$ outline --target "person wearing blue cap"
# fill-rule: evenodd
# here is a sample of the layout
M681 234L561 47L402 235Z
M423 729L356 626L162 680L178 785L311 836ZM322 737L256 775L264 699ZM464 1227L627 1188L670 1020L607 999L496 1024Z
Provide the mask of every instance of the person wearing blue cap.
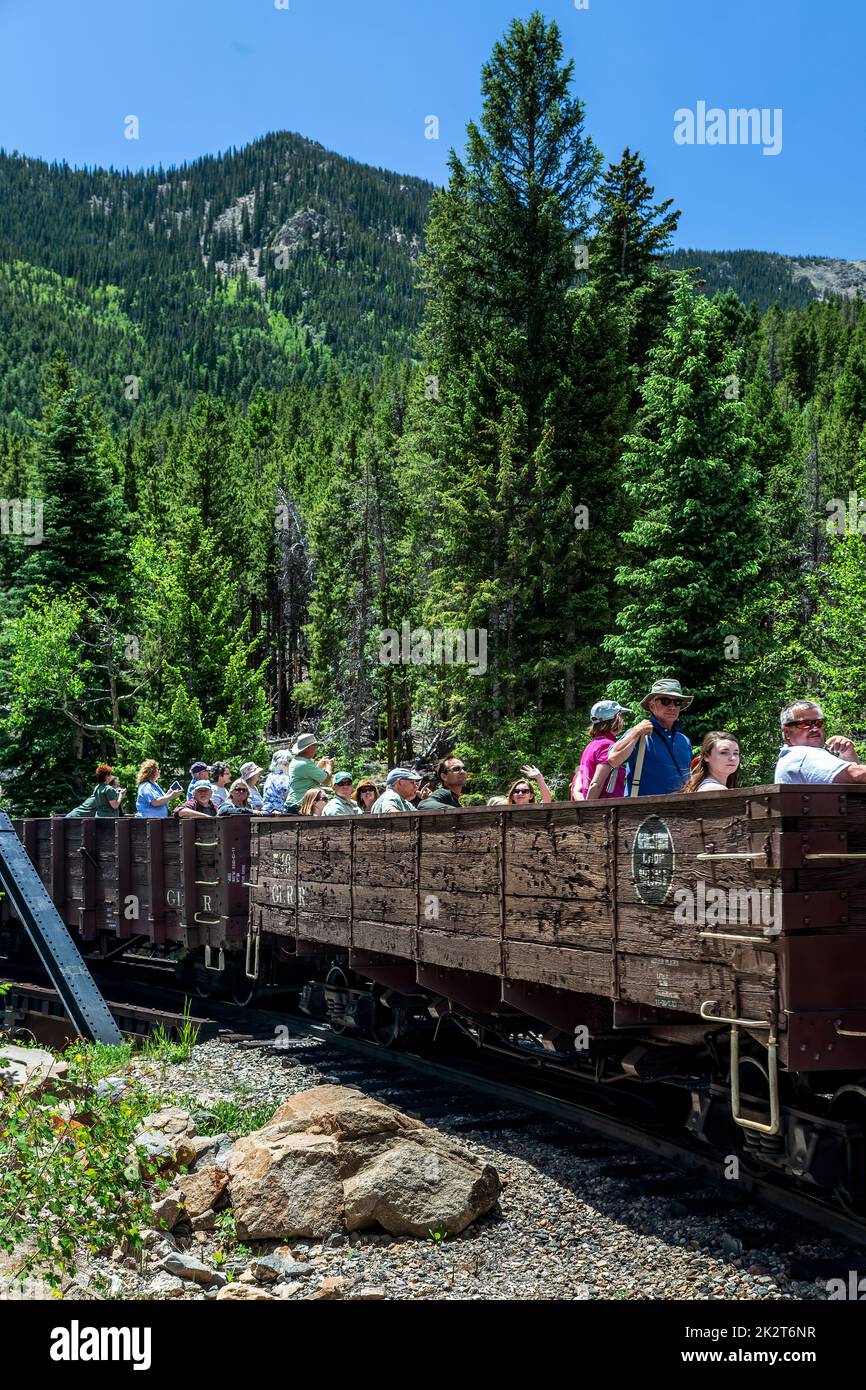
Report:
M398 767L388 773L385 790L372 806L372 814L382 814L400 812L415 812L417 808L409 799L418 789L421 779L420 775L411 769Z
M596 702L590 712L589 741L584 749L571 783L571 799L575 801L618 798L624 796L625 782L625 768L611 769L607 761L609 751L623 730L624 723L621 715L632 712L628 707L621 706L617 701L608 699Z
M345 772L338 772L333 776L332 787L334 794L325 806L322 812L322 816L351 815L359 815L363 814L362 808L353 800L353 779L352 774Z

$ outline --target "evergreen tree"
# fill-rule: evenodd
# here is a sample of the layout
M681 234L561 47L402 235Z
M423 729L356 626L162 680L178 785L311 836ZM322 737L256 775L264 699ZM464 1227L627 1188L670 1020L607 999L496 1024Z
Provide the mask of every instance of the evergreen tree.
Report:
M638 153L626 148L619 163L610 165L602 177L597 196L599 205L589 264L591 278L597 283L605 300L621 303L626 308L629 325L629 360L638 373L667 318L675 279L664 260L681 215L679 210L672 211L673 199L653 204L654 189L645 178L645 165Z
M443 713L463 708L469 721L488 731L528 706L536 712L570 710L586 693L590 670L577 664L600 639L606 606L600 590L613 546L610 518L616 507L616 442L622 423L624 381L623 322L592 290L576 286L581 273L574 245L588 236L590 199L601 157L584 130L584 106L569 93L573 64L563 64L559 29L537 15L515 22L482 71L483 113L480 126L469 124L465 162L452 153L450 185L433 199L423 280L428 295L421 344L424 361L410 400L407 494L426 623L432 628L482 629L488 634L488 679L482 682L465 667L443 667L430 682ZM575 535L579 507L588 507L590 531Z
M714 709L729 680L725 665L735 666L739 651L747 639L732 626L744 596L758 573L757 476L749 460L750 450L744 406L725 388L734 360L723 334L719 311L683 282L677 288L670 324L661 345L650 355L648 376L642 388L643 406L635 433L627 439L623 463L625 488L637 511L633 526L624 538L628 557L617 576L624 592L616 624L619 631L605 642L622 674L623 689L632 696L645 691L656 677L673 676L698 697L697 713Z

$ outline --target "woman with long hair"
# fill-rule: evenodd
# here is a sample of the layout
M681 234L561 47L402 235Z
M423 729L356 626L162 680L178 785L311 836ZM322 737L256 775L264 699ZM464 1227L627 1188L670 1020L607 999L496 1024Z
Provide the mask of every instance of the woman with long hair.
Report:
M314 787L305 793L300 804L300 815L305 816L321 816L325 805L329 799L329 795L320 787Z
M533 765L527 765L521 768L523 776L511 784L505 799L508 805L522 806L531 805L536 803L535 791L531 782L537 783L540 794L540 802L549 803L553 798L539 769Z
M136 818L167 818L169 814L168 803L175 797L182 794L182 787L177 782L165 793L159 784L160 766L156 759L148 759L142 763L136 776L137 789L136 804Z
M682 788L683 792L714 792L732 788L738 786L740 761L740 749L736 737L729 732L716 730L708 733L702 743L700 753L693 762L691 774Z

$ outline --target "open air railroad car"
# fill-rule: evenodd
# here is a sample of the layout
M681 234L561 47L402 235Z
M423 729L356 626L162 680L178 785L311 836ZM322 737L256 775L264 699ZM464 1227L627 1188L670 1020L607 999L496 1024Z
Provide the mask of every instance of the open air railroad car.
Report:
M226 987L243 1003L274 983L295 987L308 1011L325 1010L334 1028L358 1030L393 1044L446 1017L481 1044L538 1055L584 1079L608 1085L665 1084L678 1096L687 1128L716 1147L838 1193L844 1203L863 1209L866 1190L866 790L785 786L601 802L374 817L229 817L213 820L43 819L14 825L81 951L110 957L145 941L194 972L201 987ZM5 904L0 933L12 951L19 931Z

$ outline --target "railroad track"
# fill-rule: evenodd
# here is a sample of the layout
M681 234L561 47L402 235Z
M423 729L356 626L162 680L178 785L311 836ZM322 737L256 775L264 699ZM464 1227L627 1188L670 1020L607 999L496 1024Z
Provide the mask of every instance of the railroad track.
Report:
M192 998L193 1012L187 1015L177 1008L178 995L188 995L164 962L140 958L103 972L111 982L107 1003L127 1038L138 1040L160 1025L170 1032L188 1020L198 1028L199 1041L217 1037L244 1047L265 1047L284 1055L288 1064L306 1064L335 1084L352 1085L431 1124L446 1118L450 1130L468 1135L545 1123L544 1141L596 1162L604 1175L623 1184L623 1194L668 1196L681 1215L718 1212L726 1217L725 1226L744 1250L780 1241L782 1232L757 1228L742 1219L755 1203L784 1221L784 1241L789 1247L797 1241L791 1218L860 1250L866 1250L866 1221L808 1193L789 1188L767 1176L742 1171L736 1184L723 1180L723 1157L679 1133L666 1132L663 1122L611 1112L611 1089L590 1096L564 1094L569 1083L546 1078L540 1086L531 1066L467 1051L442 1057L420 1050L393 1049L357 1036L334 1033L329 1026L283 1008L243 1007L221 1000ZM7 974L0 958L0 978L11 982L11 989L0 1001L7 1014L7 1027L19 1027L41 1042L60 1044L74 1036L55 991L41 983L41 971L15 964ZM795 1260L793 1278L833 1277L851 1270L853 1254L842 1252L825 1260ZM693 1180L683 1192L683 1171Z

